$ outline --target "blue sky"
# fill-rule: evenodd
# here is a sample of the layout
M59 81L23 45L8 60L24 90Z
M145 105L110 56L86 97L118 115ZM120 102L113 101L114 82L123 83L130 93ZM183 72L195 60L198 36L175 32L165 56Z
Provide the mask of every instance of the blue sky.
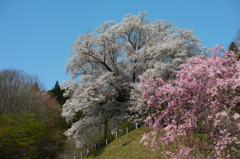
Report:
M195 35L202 40L202 45L211 48L218 44L223 45L226 50L235 36L240 25L240 0L146 0L123 0L119 1L109 0L34 0L0 0L0 70L11 67L23 70L29 74L37 74L44 83L47 90L52 89L57 79L60 83L64 80L70 78L70 75L64 75L64 68L68 58L68 54L72 51L70 46L78 37L78 35L93 31L97 26L101 25L104 21L113 20L120 22L125 14L131 13L137 15L140 11L144 10L148 11L147 17L152 21L159 19L172 21L177 27L190 29L194 28Z

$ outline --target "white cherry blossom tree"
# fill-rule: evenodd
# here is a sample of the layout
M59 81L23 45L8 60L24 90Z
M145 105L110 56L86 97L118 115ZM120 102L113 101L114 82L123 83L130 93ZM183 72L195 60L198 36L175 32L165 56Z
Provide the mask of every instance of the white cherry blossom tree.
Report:
M202 49L199 38L195 37L192 30L184 29L178 29L172 22L160 20L152 22L145 17L148 12L140 12L138 16L129 14L125 15L121 23L116 23L113 21L107 21L90 33L79 35L79 37L72 46L74 51L70 54L65 68L66 72L71 74L72 78L62 83L62 88L67 90L66 95L71 95L71 98L63 106L62 115L68 122L72 122L76 112L81 111L83 112L84 117L72 125L72 127L64 133L69 137L73 137L77 142L77 146L83 146L89 138L89 136L93 130L99 123L105 123L105 138L107 137L108 129L108 121L114 119L119 120L126 116L135 118L133 114L140 113L142 109L143 117L138 121L141 122L148 111L147 104L143 105L144 101L140 96L141 92L133 93L136 89L136 84L140 82L138 75L153 76L160 76L167 81L170 78L174 79L175 75L169 69L181 70L179 65L185 62L187 58L200 55ZM80 82L75 81L80 75Z

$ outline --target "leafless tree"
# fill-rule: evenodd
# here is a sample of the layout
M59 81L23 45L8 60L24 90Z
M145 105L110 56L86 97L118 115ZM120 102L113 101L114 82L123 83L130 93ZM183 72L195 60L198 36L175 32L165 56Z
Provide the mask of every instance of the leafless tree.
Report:
M240 28L239 28L233 41L234 41L234 42L236 45L238 41L239 43L240 39Z
M21 114L25 113L32 112L37 109L37 103L35 102L37 97L37 92L38 92L43 89L43 84L41 83L39 78L35 75L29 75L23 71L11 68L7 69L5 69L0 71L0 113Z

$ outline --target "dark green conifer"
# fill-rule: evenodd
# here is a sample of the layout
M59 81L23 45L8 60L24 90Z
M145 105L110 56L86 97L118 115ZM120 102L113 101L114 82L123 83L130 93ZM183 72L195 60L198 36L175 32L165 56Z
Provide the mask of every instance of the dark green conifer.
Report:
M49 90L49 93L54 97L56 97L57 102L62 106L66 101L66 100L70 98L68 97L64 97L63 95L65 91L61 89L59 83L58 85L58 81L56 81L56 83L52 90Z
M239 62L240 56L240 55L236 53L240 52L240 51L235 43L232 41L229 47L229 51L234 51L236 56Z

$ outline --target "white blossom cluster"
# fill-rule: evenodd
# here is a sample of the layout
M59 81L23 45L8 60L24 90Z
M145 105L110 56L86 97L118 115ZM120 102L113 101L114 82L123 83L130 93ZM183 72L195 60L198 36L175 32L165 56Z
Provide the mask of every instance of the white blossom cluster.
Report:
M138 16L129 14L124 16L122 22L116 23L113 21L107 21L90 33L79 35L79 37L72 46L74 51L70 54L65 70L72 75L72 78L62 84L62 88L67 90L66 94L72 97L63 106L62 115L68 122L72 122L76 112L81 110L84 114L84 118L82 118L71 127L65 134L70 137L75 135L80 134L78 138L80 138L78 143L83 143L88 139L88 135L93 126L97 125L99 118L99 111L102 110L102 117L105 121L113 119L120 119L127 116L141 123L148 114L149 110L145 102L141 97L141 91L137 90L136 86L139 82L139 75L162 77L166 80L175 78L175 74L168 70L173 69L180 70L179 65L185 62L187 58L194 56L200 55L202 49L199 38L195 37L192 30L184 29L178 29L172 22L160 20L152 22L145 17L148 12L140 12ZM74 80L80 75L80 83Z

